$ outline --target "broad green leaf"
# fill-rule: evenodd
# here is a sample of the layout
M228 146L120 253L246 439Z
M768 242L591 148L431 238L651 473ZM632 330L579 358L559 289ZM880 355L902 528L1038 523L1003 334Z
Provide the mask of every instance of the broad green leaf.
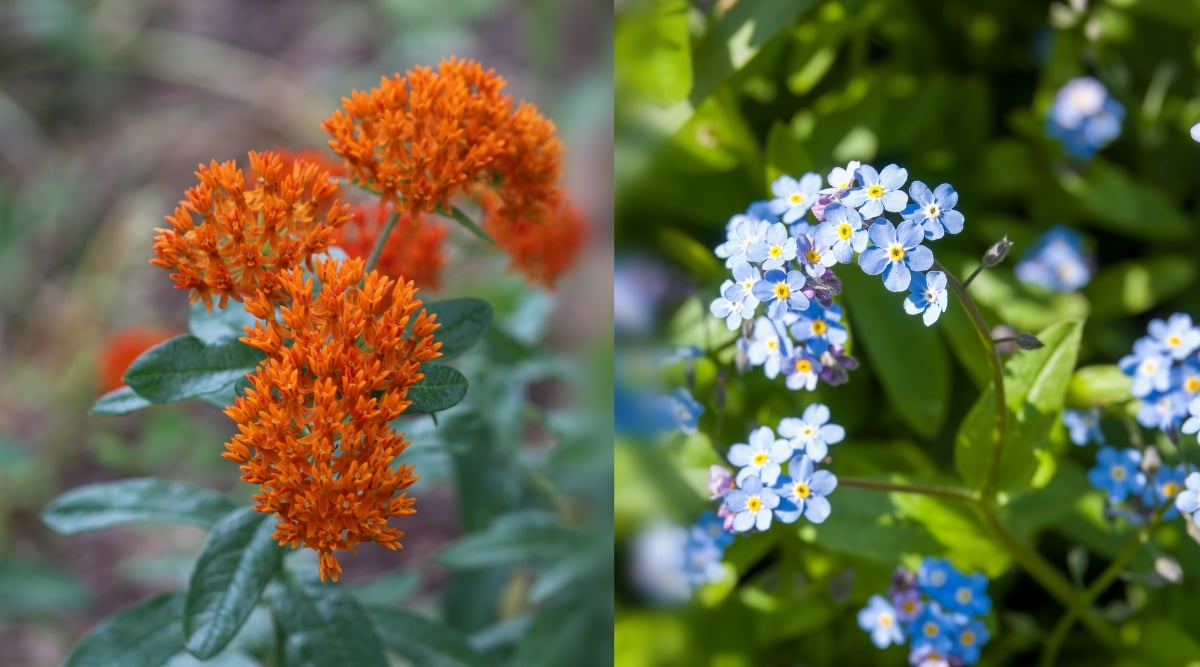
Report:
M1197 274L1196 264L1192 258L1180 256L1159 256L1116 263L1101 267L1084 291L1092 305L1093 317L1105 318L1140 314L1173 297L1186 291L1194 285Z
M397 571L383 576L366 584L349 588L350 591L364 607L396 605L408 599L418 590L421 580L419 573L415 571Z
M188 484L151 478L139 478L88 485L66 492L50 503L41 514L44 523L59 534L70 534L128 523L181 523L194 525L207 529L241 505L218 493Z
M183 593L163 594L124 609L103 621L89 632L74 649L65 663L65 667L111 667L115 665L143 666L162 665L184 648L180 622L184 600Z
M271 591L270 604L273 616L284 639L282 664L291 667L325 667L331 665L352 665L356 667L388 667L383 644L366 612L345 588L335 583L323 584L315 580L288 576L285 585Z
M451 367L434 363L427 363L422 366L421 370L425 377L419 382L409 388L407 398L413 402L407 411L411 412L430 413L447 409L457 404L465 397L468 386L467 379L457 370Z
M1122 168L1097 159L1090 162L1087 170L1081 175L1069 170L1062 170L1059 174L1063 189L1076 197L1078 204L1087 212L1089 221L1134 238L1176 242L1188 239L1192 235L1193 223L1179 211L1175 203L1147 180L1135 180Z
M593 577L602 570L612 570L612 556L611 549L607 549L593 540L591 544L584 544L542 569L529 593L530 603L538 604L565 591L574 590L579 583ZM611 547L611 533L606 538Z
M932 437L941 429L949 408L950 390L950 371L946 348L937 334L922 323L921 318L905 314L902 305L904 295L888 292L878 277L868 276L857 269L842 273L847 312L853 325L851 339L865 351L872 369L876 372L888 398L903 420L917 433L926 438ZM961 304L952 301L949 308L962 308Z
M246 311L242 302L231 300L225 308L209 310L199 301L190 306L188 327L191 334L207 345L214 345L237 340L245 335L245 327L252 326L258 320Z
M1082 321L1067 321L1051 326L1036 335L1045 346L1039 350L1017 352L1005 365L1005 396L1007 409L1005 442L997 476L997 490L1020 491L1029 488L1037 467L1036 451L1044 447L1051 428L1061 415L1078 352L1082 329ZM981 488L992 464L994 448L995 401L994 388L989 385L972 408L959 430L955 446L955 465L964 481L973 488Z
M208 537L192 572L187 593L183 622L186 647L191 654L202 659L211 658L224 649L240 629L258 603L264 589L279 570L284 552L272 535L275 529L275 517L244 507L229 514L214 526Z
M191 335L184 335L169 340L150 349L132 363L124 378L127 384L139 395L154 403L165 403L193 399L220 392L234 385L257 367L265 357L262 352L235 340L207 346L201 339Z
M1067 403L1075 408L1085 408L1123 403L1132 399L1131 389L1132 378L1121 371L1116 364L1086 366L1077 369L1071 378L1068 388Z
M889 495L872 490L843 487L835 490L831 497L834 512L824 523L812 526L816 536L810 540L825 549L859 556L892 566L900 562L904 555L930 553L937 550L937 543L924 526L897 516ZM806 538L810 533L802 528L801 537Z
M424 667L484 667L492 662L473 649L464 635L454 628L412 613L392 609L368 608L367 613L377 633L388 649L417 665Z
M512 513L499 517L484 531L468 535L440 551L435 559L449 568L467 569L553 560L571 551L581 541L579 531L560 525L552 514L531 510Z
M122 415L134 412L152 406L151 402L140 396L129 387L125 386L109 392L100 397L92 406L90 413L100 415Z
M492 318L492 306L484 300L469 298L460 298L426 303L425 308L429 313L437 315L437 321L440 325L434 334L435 340L441 343L442 360L452 358L464 352L475 344L486 333Z
M923 525L934 538L941 543L943 551L958 568L965 571L983 571L990 579L999 576L1011 563L1011 556L1003 544L999 543L989 528L983 524L971 507L959 501L920 494L894 494L893 502L908 518Z
M658 104L671 104L684 100L692 87L692 75L689 24L689 4L682 0L653 0L642 3L619 17L614 36L615 84L624 93L646 98Z

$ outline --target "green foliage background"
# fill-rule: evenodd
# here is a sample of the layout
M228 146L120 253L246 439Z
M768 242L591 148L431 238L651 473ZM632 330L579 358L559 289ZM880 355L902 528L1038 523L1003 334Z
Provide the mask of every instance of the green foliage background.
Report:
M779 174L826 173L850 160L906 166L911 180L954 185L966 220L964 233L929 244L939 261L963 278L986 248L1005 234L1016 244L1007 263L982 275L970 288L990 324L1038 333L1049 347L1008 361L1009 406L1016 428L1000 471L998 516L1019 545L1004 544L979 514L940 498L840 488L830 497L834 515L822 526L783 526L737 541L726 553L727 578L704 588L680 611L646 609L627 588L619 588L615 651L620 665L907 664L902 650L877 651L854 619L871 594L884 592L892 569L927 555L949 555L958 566L988 573L995 611L981 665L1034 664L1063 608L1012 556L1018 547L1036 551L1074 588L1087 586L1136 532L1126 523L1111 527L1086 479L1095 449L1072 448L1057 424L1063 405L1124 405L1129 393L1111 365L1128 352L1150 319L1180 311L1200 315L1194 247L1200 240L1200 148L1187 134L1200 115L1200 3L1189 0L1118 0L1045 4L1001 1L851 0L692 3L664 0L627 4L617 15L616 239L618 255L650 255L668 266L682 292L663 309L659 343L720 350L733 336L706 311L726 270L712 254L730 216L764 197ZM754 370L738 376L728 347L697 362L693 394L707 407L697 436L677 436L656 449L618 441L616 459L618 555L641 525L656 515L688 523L711 504L703 487L708 468L756 425L798 415L808 402L826 402L849 436L830 452L837 475L976 488L988 452L972 452L991 410L986 357L955 297L945 317L929 330L901 310L902 299L853 267L840 267L854 355L863 362L846 386L791 393ZM1200 620L1186 611L1197 598L1200 549L1177 519L1157 529L1123 577L1097 600L1105 642L1077 625L1064 643L1057 665L1181 665L1200 658ZM1099 77L1127 110L1121 136L1090 162L1072 161L1043 132L1043 120L1059 85L1084 74ZM1048 295L1017 283L1011 268L1037 236L1056 223L1081 230L1096 258L1096 273L1081 294ZM1166 585L1153 573L1156 556L1178 559L1184 583ZM1119 419L1104 424L1118 446L1128 446ZM682 371L663 379L665 388L684 384ZM1194 440L1179 455L1200 463ZM719 383L728 397L723 409L714 398Z

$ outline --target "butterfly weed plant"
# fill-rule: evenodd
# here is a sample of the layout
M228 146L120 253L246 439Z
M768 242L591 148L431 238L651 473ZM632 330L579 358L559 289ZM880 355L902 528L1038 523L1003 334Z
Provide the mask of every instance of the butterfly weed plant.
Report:
M137 523L180 523L209 531L185 590L165 593L123 610L98 625L74 648L67 665L162 665L181 653L203 662L216 657L275 665L388 665L390 652L422 665L564 664L547 631L569 608L566 638L578 640L605 605L581 602L575 589L582 581L607 583L605 562L586 556L606 513L586 509L598 493L579 483L569 494L554 483L576 469L590 444L578 435L580 415L523 404L521 390L532 381L577 382L571 363L539 351L545 308L514 318L505 302L494 319L494 305L480 298L429 299L441 279L446 218L510 257L512 270L549 289L578 256L584 237L582 222L559 188L563 152L554 127L531 103L512 103L502 78L473 61L453 59L381 79L378 88L351 93L323 124L336 159L317 152L250 151L245 160L214 161L196 170L197 180L156 235L151 263L162 268L191 303L188 331L149 348L124 371L123 385L99 398L92 412L117 416L163 404L200 400L218 408L237 426L235 435L211 453L231 461L254 493L250 504L187 483L155 478L129 479L74 488L45 507L43 521L62 535ZM377 543L403 564L408 519L423 506L411 489L420 472L407 455L417 437L455 463L462 523L469 534L441 551L438 559L452 571L442 622L398 608L366 588L339 585L343 563L365 543ZM537 457L520 453L528 419L540 422L559 447ZM509 364L487 363L473 348L481 339L502 347ZM289 557L302 549L314 558Z

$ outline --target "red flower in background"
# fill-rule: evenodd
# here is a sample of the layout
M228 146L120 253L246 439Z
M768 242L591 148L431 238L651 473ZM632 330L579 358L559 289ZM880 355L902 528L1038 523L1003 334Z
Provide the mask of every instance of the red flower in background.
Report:
M131 327L113 332L103 340L97 358L96 372L101 392L106 393L124 386L123 376L133 361L150 348L178 334L175 330L159 327Z
M440 285L440 275L445 259L442 248L448 229L424 214L413 215L406 212L401 214L381 251L375 269L390 277L413 281L419 289L437 289ZM393 211L392 206L372 204L354 206L350 223L338 228L333 242L351 257L368 258L374 247L382 230Z
M586 240L586 227L580 213L564 198L557 198L547 206L547 217L543 219L513 218L507 215L499 195L484 193L480 198L484 214L483 229L496 240L497 246L510 255L509 268L524 275L532 281L552 289L559 277L574 264Z

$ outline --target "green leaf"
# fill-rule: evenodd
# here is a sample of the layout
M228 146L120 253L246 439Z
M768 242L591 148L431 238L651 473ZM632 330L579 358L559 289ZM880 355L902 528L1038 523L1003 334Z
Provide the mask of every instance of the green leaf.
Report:
M1074 319L1054 325L1036 334L1045 347L1036 350L1017 352L1005 365L1005 394L1007 414L1005 442L997 476L997 489L1013 492L1027 490L1031 484L1039 462L1035 454L1045 446L1050 430L1061 415L1078 352L1083 322ZM993 387L989 385L972 408L959 430L955 446L955 465L964 481L973 488L981 488L993 459L995 400Z
M1078 205L1087 213L1089 221L1134 238L1176 242L1190 239L1193 223L1180 212L1173 201L1148 181L1135 180L1123 169L1098 159L1092 161L1082 175L1065 169L1060 172L1060 182L1065 190L1076 197ZM1151 226L1145 223L1149 220L1155 221Z
M133 362L123 379L139 395L154 403L165 403L198 398L228 389L254 370L265 357L264 353L235 340L208 346L200 339L190 334L173 338L150 349Z
M558 524L553 514L539 511L521 511L499 517L484 531L466 536L438 552L436 560L447 567L469 569L511 564L553 560L570 551L580 538L580 532Z
M919 435L929 439L940 430L948 412L950 393L950 372L946 348L937 334L922 323L921 318L904 314L901 295L887 292L877 277L868 276L859 271L846 271L842 277L844 294L848 295L846 309L853 325L852 340L862 344L889 400L895 406L901 418ZM962 308L961 304L951 303L950 308Z
M473 220L464 212L456 206L452 206L449 212L445 211L439 203L437 212L456 221L478 237L483 240L494 245L496 241L488 234Z
M457 370L451 367L434 363L425 363L421 369L425 377L419 382L409 388L407 396L412 402L408 412L431 413L447 409L457 404L465 397L468 387L467 379Z
M214 526L193 569L189 584L183 618L183 627L187 650L197 658L208 659L222 651L238 632L258 603L264 589L279 570L284 552L272 535L275 529L275 517L244 507L229 514Z
M1092 305L1092 313L1094 317L1106 318L1140 314L1171 298L1184 292L1194 285L1197 274L1196 264L1191 258L1180 256L1161 256L1123 262L1101 267L1084 291Z
M614 664L612 642L599 638L598 628L610 626L611 616L605 618L594 610L601 605L596 604L596 597L539 607L520 640L512 664L524 667L559 667L566 664L575 667L600 667Z
M379 606L389 606L396 605L406 600L414 594L420 586L421 578L416 571L398 571L390 573L361 586L355 586L348 589L364 607Z
M1008 568L1012 561L1008 551L982 522L970 507L958 501L920 494L894 494L893 501L903 514L924 526L931 536L941 544L948 558L962 571L983 571L990 579L998 576Z
M1086 408L1124 403L1132 399L1131 389L1132 378L1121 371L1117 365L1097 365L1082 367L1075 371L1068 386L1067 404L1077 408Z
M202 302L198 301L190 306L188 326L191 334L207 345L214 345L237 340L245 335L244 327L253 326L257 319L246 311L243 302L232 300L224 308L208 310Z
M90 413L100 415L122 415L134 412L152 406L151 402L140 396L129 387L125 386L109 392L100 397L92 406Z
M443 360L457 356L476 344L486 332L492 320L492 306L485 301L473 298L462 298L426 303L424 308L431 314L436 314L439 326L434 335L435 340L442 343L441 352Z
M660 104L672 104L683 100L691 89L692 77L689 24L689 4L681 0L654 0L623 15L617 24L614 36L614 50L616 87L624 93L639 96Z
M791 127L777 120L771 126L767 136L766 147L766 177L768 185L773 182L782 175L799 175L814 168L814 163L803 142L796 138Z
M275 621L284 639L282 664L291 667L325 667L331 665L352 665L356 667L388 667L383 644L366 612L348 591L336 583L323 584L316 580L288 577L287 582L270 596L270 604Z
M89 589L68 571L60 569L47 560L42 562L4 559L0 561L0 619L9 616L25 616L39 614L61 614L67 611L77 611L86 607L89 601Z
M412 613L390 609L368 608L367 613L376 631L390 650L417 665L424 667L483 667L492 663L482 655L472 649L465 636L452 627Z
M129 523L181 523L194 525L207 529L241 505L218 493L188 484L151 478L139 478L88 485L66 492L50 503L42 513L43 522L54 531L64 535Z
M936 550L937 544L925 527L917 523L896 517L890 495L871 490L845 487L836 489L832 500L835 504L833 513L824 523L814 526L816 537L812 541L825 549L864 557L894 567L905 555L930 553Z
M88 633L72 652L65 663L65 667L110 667L114 665L161 666L184 647L180 622L184 600L183 593L175 592L160 595L126 608L102 622Z

